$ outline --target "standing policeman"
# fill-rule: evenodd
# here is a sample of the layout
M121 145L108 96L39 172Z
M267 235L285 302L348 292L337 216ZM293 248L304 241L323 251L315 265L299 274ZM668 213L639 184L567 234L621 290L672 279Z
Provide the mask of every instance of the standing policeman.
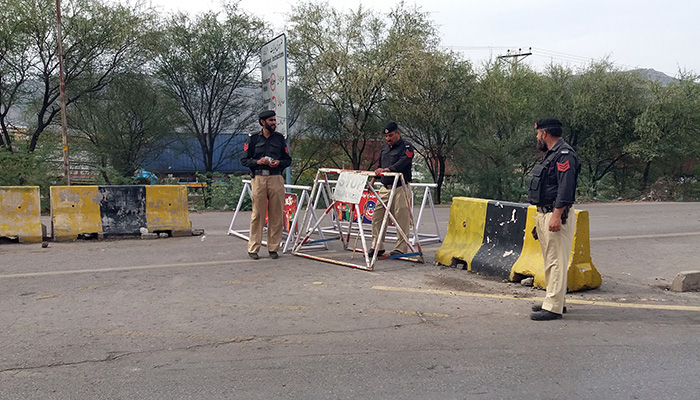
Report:
M575 213L573 208L580 165L575 150L562 139L562 123L556 118L545 118L535 124L537 135L537 148L546 153L544 159L533 170L528 193L530 203L537 206L536 229L536 238L540 243L544 260L546 288L546 297L542 304L533 305L530 319L539 321L560 319L565 311L565 296L567 288L567 273L572 241L575 229Z
M261 132L250 135L244 146L244 155L240 162L251 170L252 210L248 248L248 256L253 259L259 259L258 252L262 243L262 234L267 210L268 224L267 244L270 257L274 259L278 258L278 252L282 237L284 200L285 193L283 171L291 165L291 158L284 137L276 131L277 124L275 111L267 110L259 113L259 122L262 127Z
M402 139L396 122L390 122L384 130L386 144L382 147L379 162L379 167L374 172L379 175L385 172L401 172L404 178L405 186L398 181L391 212L396 219L401 230L408 236L410 222L409 207L411 196L409 183L412 179L412 164L414 153L414 149L412 145ZM368 254L372 258L376 249L379 257L384 253L384 238L378 238L385 212L384 206L379 201L375 208L372 218L372 227L373 245ZM395 177L381 176L382 187L378 190L378 195L384 203L388 202ZM389 253L393 256L408 253L408 244L397 232L397 240L395 248Z

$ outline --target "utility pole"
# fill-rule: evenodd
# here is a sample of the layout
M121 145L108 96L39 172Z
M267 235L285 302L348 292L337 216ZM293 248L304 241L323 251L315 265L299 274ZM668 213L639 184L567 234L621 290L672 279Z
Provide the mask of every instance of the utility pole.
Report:
M61 109L62 131L62 139L63 161L65 177L67 186L70 186L70 173L69 158L67 134L67 124L66 107L65 90L63 66L62 34L62 29L60 4L60 0L56 0L57 22L57 45L59 65L59 84Z
M527 52L523 52L521 47L517 52L513 51L511 54L511 50L507 50L505 55L498 56L499 59L505 59L510 58L511 60L512 72L512 76L516 76L515 75L517 68L518 62L523 59L532 54L530 46Z

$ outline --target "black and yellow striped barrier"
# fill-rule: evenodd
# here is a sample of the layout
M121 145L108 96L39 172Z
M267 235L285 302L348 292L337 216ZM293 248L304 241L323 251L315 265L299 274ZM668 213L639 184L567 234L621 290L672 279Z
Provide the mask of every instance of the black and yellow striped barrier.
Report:
M11 238L15 238L21 243L41 242L43 234L42 224L40 218L41 214L39 186L0 186L0 237Z
M166 232L174 236L188 236L192 235L188 209L186 188L178 185L147 186L143 185L131 185L127 186L51 186L51 214L53 229L53 239L58 240L74 240L80 235L114 236L139 235L141 228L146 228L150 232Z
M527 204L461 197L454 197L452 203L447 234L435 257L437 262L446 265L457 263L465 263L470 271L486 275L500 277L513 281L529 276L534 277L534 286L545 288L544 268L540 245L532 236L531 232L535 225L536 208ZM590 236L588 212L576 210L576 229L573 240L568 272L568 290L573 291L596 288L602 284L601 276L593 264L590 255Z

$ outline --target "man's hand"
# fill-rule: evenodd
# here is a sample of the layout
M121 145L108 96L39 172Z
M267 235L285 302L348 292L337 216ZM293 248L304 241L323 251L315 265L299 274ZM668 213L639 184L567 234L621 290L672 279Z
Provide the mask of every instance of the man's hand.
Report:
M378 168L373 172L377 175L379 175L383 173L388 171L388 169L384 168Z
M257 164L260 165L269 165L268 159L264 157L263 157L258 160L257 159Z
M564 208L555 208L550 219L548 227L549 231L553 232L557 232L561 230L562 223L561 218Z
M268 165L273 168L276 168L280 163L280 161L278 160L274 160L270 162L269 163Z

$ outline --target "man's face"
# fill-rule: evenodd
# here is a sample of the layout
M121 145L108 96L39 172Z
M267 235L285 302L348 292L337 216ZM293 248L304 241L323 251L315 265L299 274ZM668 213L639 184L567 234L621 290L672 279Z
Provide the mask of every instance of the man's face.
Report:
M264 120L263 119L263 124L264 128L270 132L275 132L277 124L275 115Z
M537 146L536 144L537 149L545 153L548 149L547 145L544 140L544 137L546 134L545 130L537 129L537 137L536 135L537 142Z
M385 140L389 146L393 146L396 142L397 143L400 138L400 134L398 130L396 130L392 132L385 133Z

